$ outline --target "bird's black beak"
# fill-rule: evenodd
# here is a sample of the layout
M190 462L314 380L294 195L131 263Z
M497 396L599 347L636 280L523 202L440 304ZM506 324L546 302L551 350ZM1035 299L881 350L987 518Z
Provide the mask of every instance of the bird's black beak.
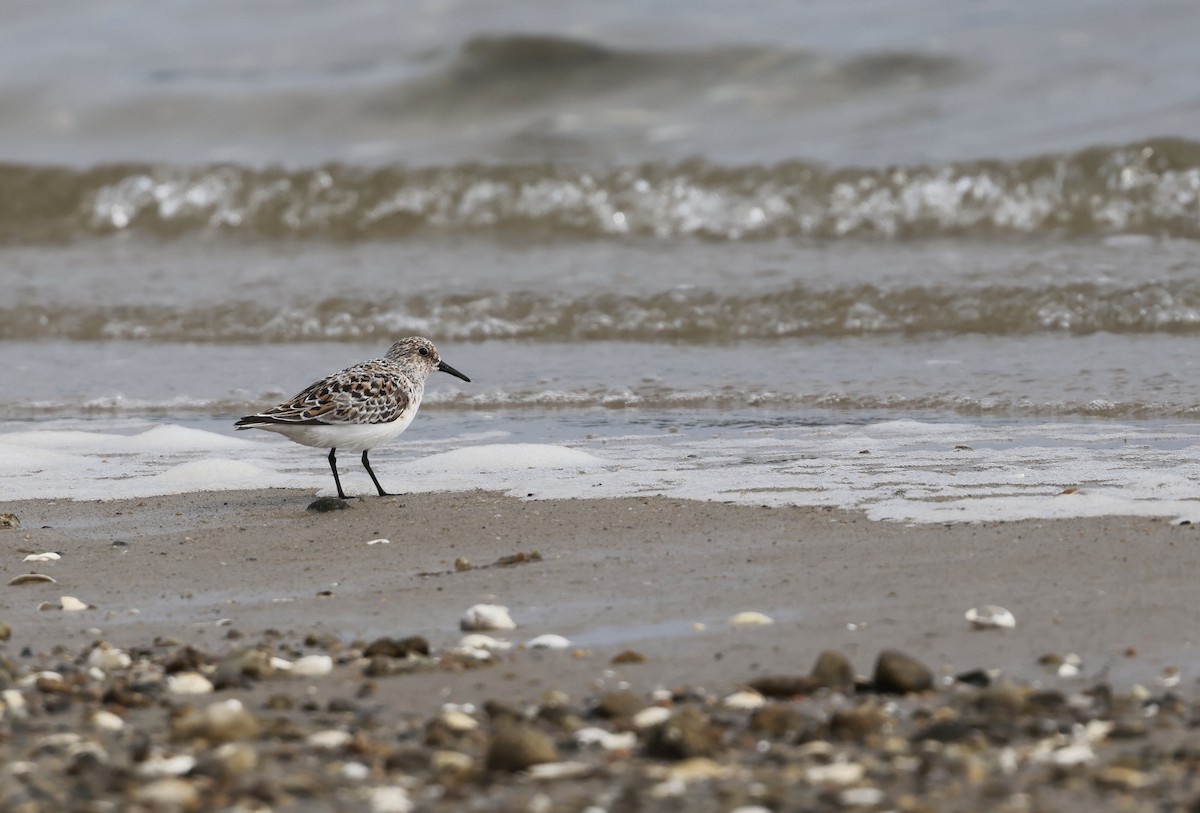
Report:
M443 372L448 373L470 383L470 379L465 375L443 361L438 361L437 370Z

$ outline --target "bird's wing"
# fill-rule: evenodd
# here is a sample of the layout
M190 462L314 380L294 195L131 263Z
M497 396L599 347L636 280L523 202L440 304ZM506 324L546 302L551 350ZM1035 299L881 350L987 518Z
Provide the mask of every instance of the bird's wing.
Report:
M411 388L404 379L380 367L377 363L365 362L332 375L311 385L289 401L244 419L240 423L339 424L366 424L389 423L397 419L412 401Z

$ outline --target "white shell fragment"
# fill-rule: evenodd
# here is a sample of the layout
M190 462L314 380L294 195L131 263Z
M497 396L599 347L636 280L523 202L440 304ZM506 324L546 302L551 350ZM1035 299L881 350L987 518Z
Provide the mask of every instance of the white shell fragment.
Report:
M987 605L977 608L972 608L966 611L965 618L974 629L1010 629L1015 627L1016 623L1015 617L1008 609L995 605Z
M773 624L774 622L772 618L762 613L754 611L744 611L736 614L729 618L727 623L731 626L739 627L758 626Z
M632 750L637 742L637 736L635 732L614 733L597 727L586 727L575 732L574 737L576 743L582 747L596 745L606 751L625 751Z
M513 643L506 641L497 639L478 633L475 633L464 636L459 643L459 647L466 650L503 651L511 649Z
M327 675L333 671L333 658L328 655L317 654L304 656L298 659L291 665L290 674L303 677L315 677Z
M16 576L9 580L8 586L16 586L28 584L45 583L57 583L55 579L49 575L34 573L29 573Z
M722 703L725 707L729 708L749 710L760 708L765 705L765 698L758 692L748 690L744 690L731 694L723 699Z
M122 730L125 726L125 721L119 716L107 710L100 709L94 712L90 717L90 722L93 727L99 730L113 732Z
M333 750L343 747L353 739L352 735L348 732L336 729L325 729L310 734L305 740L307 744L314 747Z
M167 678L167 688L170 693L180 695L198 695L212 693L215 685L203 675L196 672L182 672Z
M526 643L526 647L530 649L541 649L560 650L570 647L570 641L566 638L560 635L554 634L543 634L532 639Z
M368 546L380 545L381 544L386 545L391 543L390 539L384 538L380 538L367 541Z
M45 552L38 554L30 554L24 557L22 561L25 562L43 562L57 560L61 559L61 555L55 552Z
M131 665L132 659L127 653L106 643L102 643L90 652L87 659L88 665L104 671L112 671L126 668Z
M89 605L72 596L62 596L60 599L60 605L62 610L68 612L82 611L89 609Z
M197 761L195 757L185 754L165 758L162 754L153 754L150 758L139 764L136 769L136 773L143 778L157 778L175 776L180 776L189 772L195 767Z
M507 607L500 605L478 604L469 608L460 620L460 628L465 631L511 630L516 628L516 624L511 617Z
M580 778L588 775L595 769L588 763L577 761L565 761L532 765L527 772L531 779L547 781L551 780ZM595 810L600 808L590 808Z

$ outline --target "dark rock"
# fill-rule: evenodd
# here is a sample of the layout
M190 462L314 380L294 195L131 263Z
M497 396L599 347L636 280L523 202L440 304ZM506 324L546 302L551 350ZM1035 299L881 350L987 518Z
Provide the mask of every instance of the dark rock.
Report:
M646 662L646 657L641 653L634 650L625 650L612 657L610 663L614 665L638 664Z
M558 751L553 741L546 735L531 726L521 723L502 723L497 729L488 746L486 763L489 770L514 772L526 769L534 765L559 761Z
M955 676L957 682L978 687L987 687L991 685L992 681L991 677L985 670L979 669L974 669Z
M924 664L912 657L895 650L884 650L879 656L876 663L873 680L874 690L880 693L893 693L902 694L927 691L933 687L933 673Z
M804 719L797 710L786 704L771 704L755 710L748 721L749 730L775 738L792 737L804 727Z
M324 513L339 510L347 509L351 507L348 501L334 497L322 497L317 499L308 505L306 510L318 513Z
M950 719L935 722L919 733L913 740L918 741L930 740L943 743L959 742L972 738L978 734L977 728L959 719Z
M820 653L811 673L811 679L816 686L842 692L851 692L854 688L855 676L853 667L848 659L838 651L827 650Z
M388 637L381 637L369 644L363 652L364 657L371 658L382 656L393 658L406 658L412 655L428 655L430 651L429 642L421 636L410 636L399 640Z
M11 637L12 631L10 626L6 623L0 622L0 641L8 641Z
M785 699L808 694L818 687L811 676L766 676L752 681L747 685L765 697Z
M311 648L317 648L325 650L329 650L337 648L340 643L338 639L334 634L324 630L313 630L307 634L304 640L304 645Z
M635 693L628 691L620 691L607 694L600 698L593 711L597 716L607 719L618 719L631 717L643 708L645 704Z
M705 715L696 709L688 708L677 713L667 721L649 730L646 735L645 750L647 755L655 758L677 760L715 755L719 745L720 731L713 726Z
M873 735L881 734L891 723L891 717L878 707L869 704L853 708L840 709L831 716L829 724L830 736L834 739L846 741L863 742Z

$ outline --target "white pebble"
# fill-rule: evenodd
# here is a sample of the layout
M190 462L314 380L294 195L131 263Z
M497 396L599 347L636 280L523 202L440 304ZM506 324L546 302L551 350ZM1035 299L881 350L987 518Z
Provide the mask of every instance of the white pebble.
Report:
M865 767L858 763L836 763L814 766L807 769L805 775L808 782L814 784L848 785L860 781L865 774Z
M365 792L371 813L411 813L415 807L406 790L398 786L386 786L372 788Z
M443 713L441 717L442 722L451 730L457 732L464 732L473 730L479 727L479 722L469 714L457 709L453 709Z
M333 659L330 655L317 654L304 656L296 660L291 666L291 674L304 677L314 677L327 675L333 671Z
M1056 765L1063 766L1073 766L1093 762L1096 755L1091 746L1085 743L1079 743L1059 748L1051 753L1049 761Z
M842 792L839 798L842 805L847 807L862 806L876 806L884 799L884 792L878 788L866 786L848 789Z
M665 722L672 716L671 710L661 706L651 706L641 710L632 716L632 722L633 726L638 729L643 729L650 728Z
M136 771L138 775L144 778L154 778L184 775L194 768L197 761L195 757L184 754L172 757L164 757L160 754L155 754L138 765Z
M594 769L589 763L576 761L565 761L561 762L547 763L530 766L527 772L530 778L536 780L551 780L579 778L591 774ZM589 808L584 811L601 811L601 808Z
M24 557L22 561L25 562L39 562L52 561L61 559L60 553L52 552L45 552L38 554L30 554Z
M728 619L727 623L731 626L739 627L768 625L774 623L773 619L762 613L754 611L744 611L736 614Z
M754 691L744 690L732 694L724 698L722 704L728 708L741 709L747 710L760 708L765 705L765 700L762 695Z
M92 725L99 730L114 732L122 730L125 726L125 721L119 716L109 711L101 709L94 712L91 716L90 720Z
M276 656L272 656L269 660L270 667L277 671L290 672L294 665L292 661Z
M463 631L511 630L516 628L516 623L512 620L507 607L499 605L477 604L468 609L460 621L460 626Z
M183 672L167 677L167 687L169 692L180 695L198 695L212 693L215 687L210 680L200 673L194 672Z
M92 649L88 656L87 661L90 666L106 671L110 671L128 668L132 662L131 657L120 649L113 647L107 643L103 643Z
M89 608L87 604L72 596L61 596L60 601L61 610L69 612L86 610Z
M22 688L27 688L34 687L42 679L54 681L63 681L62 674L54 671L44 670L26 675L18 680L17 685Z
M26 700L21 692L15 689L7 689L0 692L0 701L4 705L0 708L3 712L3 716L7 716L11 719L25 719L28 715Z
M575 732L574 737L575 741L581 746L597 745L607 751L627 751L633 749L637 742L637 735L633 732L613 733L598 727L586 727Z
M1010 629L1015 627L1016 623L1014 615L1008 610L996 605L987 605L977 608L971 608L965 612L965 618L974 629Z
M390 544L390 540L385 538L379 538L377 539L369 540L366 544L370 546L384 544L382 545Z
M565 649L571 645L569 640L561 635L553 634L543 634L532 639L526 643L526 647L530 649L550 649L554 650Z
M370 769L364 764L360 762L347 762L342 765L340 772L344 778L353 781L360 781L366 779L370 774Z
M334 729L327 729L312 733L306 738L306 742L312 746L331 750L343 747L352 740L352 735L345 731Z

